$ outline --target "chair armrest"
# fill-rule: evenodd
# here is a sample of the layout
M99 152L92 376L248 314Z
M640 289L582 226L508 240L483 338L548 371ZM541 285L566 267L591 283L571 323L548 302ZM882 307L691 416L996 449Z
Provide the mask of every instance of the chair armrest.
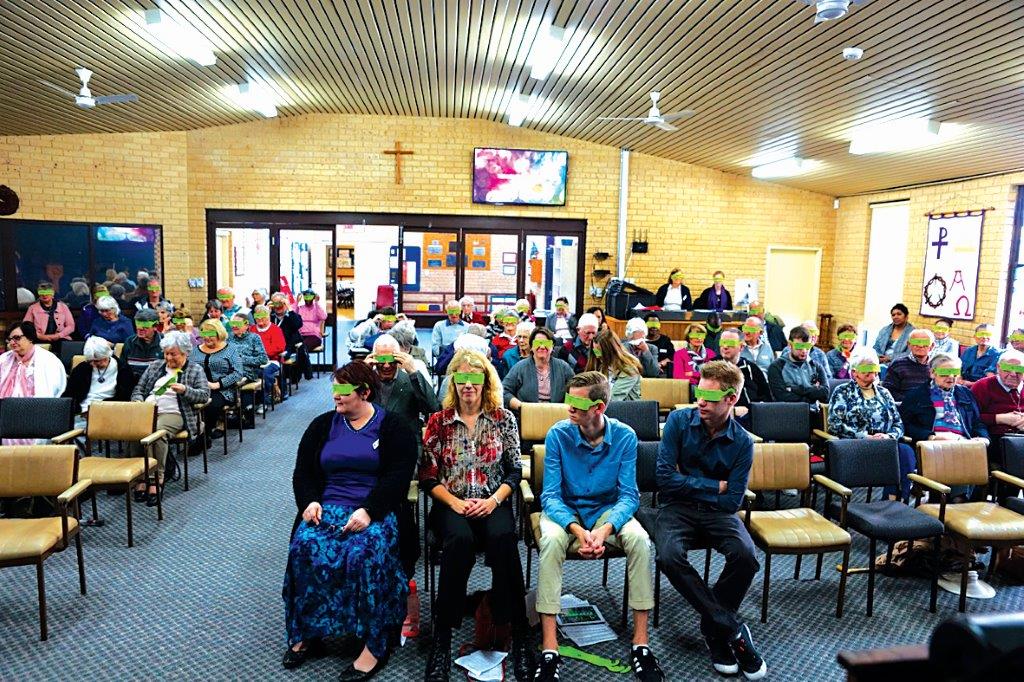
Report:
M762 443L764 442L763 438L751 432L748 432L754 443Z
M167 431L163 429L158 429L158 430L140 440L140 444L144 446L149 446L161 438L170 437Z
M991 476L1001 481L1016 487L1024 489L1024 479L1006 473L998 470L991 471Z
M92 479L83 479L78 481L58 496L57 499L58 505L65 509L69 503L76 499L90 487L92 483Z
M535 496L529 483L525 480L520 480L520 490L524 504L533 504L535 501Z
M825 440L838 440L837 437L830 434L826 431L819 429L813 429L812 432L814 435Z
M414 481L416 480L410 482L406 498L407 502L414 504L417 502L419 495L419 488L418 481Z
M915 473L908 474L908 478L924 487L947 496L952 491L950 487Z
M674 405L673 409L675 410L684 409L692 406L686 403L678 403Z
M847 487L840 484L825 476L820 474L817 474L812 477L816 483L829 490L845 498L848 498L852 496L852 490Z
M52 444L63 444L72 440L84 434L86 430L79 428L77 428L54 437L50 439Z
M907 444L911 444L914 442L913 441L910 437L906 436L902 436L899 441Z
M753 503L756 499L756 494L748 489L745 489L744 494L744 501Z

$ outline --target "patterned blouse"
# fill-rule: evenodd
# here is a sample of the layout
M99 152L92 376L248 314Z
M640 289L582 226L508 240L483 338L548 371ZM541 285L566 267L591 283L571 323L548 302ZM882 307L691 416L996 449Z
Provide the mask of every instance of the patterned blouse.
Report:
M829 403L827 430L832 435L842 438L861 438L878 433L884 433L897 440L903 436L904 431L902 421L895 402L889 391L877 383L874 387L875 395L872 399L865 398L855 380L838 386L833 393Z
M423 450L419 468L419 480L426 493L441 484L452 494L463 499L491 497L503 482L516 491L522 474L518 428L513 413L507 409L500 408L490 413L480 413L472 433L453 407L432 414L427 423Z

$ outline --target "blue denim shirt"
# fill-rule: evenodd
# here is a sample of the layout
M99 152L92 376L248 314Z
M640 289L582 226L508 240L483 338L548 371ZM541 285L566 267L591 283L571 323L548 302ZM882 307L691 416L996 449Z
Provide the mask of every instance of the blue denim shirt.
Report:
M666 422L658 454L656 474L660 498L663 503L686 502L699 502L709 504L729 513L737 511L741 506L753 459L753 438L731 417L725 428L711 439L700 417L699 410L691 408L672 411ZM726 492L719 494L719 481L728 481Z
M969 381L976 381L987 376L988 373L996 373L998 359L1001 353L999 349L992 346L987 347L986 353L979 358L977 354L979 348L975 345L964 350L962 357L962 374L963 378Z
M617 533L639 508L639 493L636 482L637 437L632 428L615 419L605 417L605 439L596 447L590 445L582 435L579 428L568 419L558 422L548 433L545 439L544 484L541 496L542 509L551 520L566 529L572 522L580 522L587 530L592 530L598 518L608 510L612 510L607 520Z

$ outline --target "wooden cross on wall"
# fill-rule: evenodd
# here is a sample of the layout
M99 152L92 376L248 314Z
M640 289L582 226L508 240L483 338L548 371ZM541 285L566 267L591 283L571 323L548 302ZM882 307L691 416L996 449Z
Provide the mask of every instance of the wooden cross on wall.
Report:
M395 156L395 184L399 185L403 184L401 171L402 165L402 156L407 155L412 155L415 153L410 150L403 150L400 141L395 140L395 149L391 150L383 150L384 154Z

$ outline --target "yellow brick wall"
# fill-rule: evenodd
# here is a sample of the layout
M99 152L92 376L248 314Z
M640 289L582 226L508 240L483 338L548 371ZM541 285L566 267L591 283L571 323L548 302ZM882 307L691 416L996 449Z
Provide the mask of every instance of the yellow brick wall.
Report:
M205 291L188 292L183 283L187 277L206 276L205 212L209 208L434 213L584 219L588 220L586 272L595 268L594 251L608 251L612 256L599 267L615 270L620 151L614 148L480 120L312 115L176 133L0 138L0 166L5 169L4 180L23 196L18 218L155 223L165 226L165 286L173 299L197 308L205 298ZM694 295L709 283L712 270L725 269L728 282L738 277L757 278L764 287L765 251L769 243L823 248L823 273L831 262L835 216L829 197L641 154L631 155L629 239L646 230L651 252L630 256L627 272L641 286L656 289L673 266L683 267ZM471 149L476 146L566 149L570 153L567 204L563 207L479 206L471 202ZM394 161L380 152L392 148L396 139L415 154L403 160L404 185L393 184ZM831 298L832 278L823 276L819 301L824 312Z
M995 208L986 214L983 229L975 321L954 323L954 336L962 343L968 343L974 326L983 322L1001 324L1017 185L1024 184L1024 173L1014 173L985 178L840 199L835 240L835 255L832 271L832 310L839 324L846 322L858 323L863 316L872 203L909 199L910 227L904 286L898 298L909 307L911 323L930 326L934 318L923 318L919 315L923 279L928 213L987 208ZM895 293L893 303L898 302Z

